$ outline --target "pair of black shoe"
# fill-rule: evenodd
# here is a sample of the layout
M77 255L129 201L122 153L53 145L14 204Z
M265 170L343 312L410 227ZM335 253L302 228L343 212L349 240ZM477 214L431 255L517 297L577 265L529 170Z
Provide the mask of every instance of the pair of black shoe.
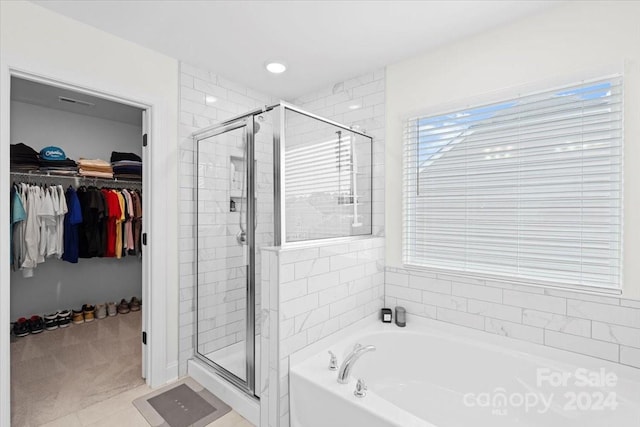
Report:
M13 332L15 336L19 337L23 337L29 334L36 334L40 333L44 330L45 326L44 320L39 316L35 315L28 319L23 317L18 319L13 326Z

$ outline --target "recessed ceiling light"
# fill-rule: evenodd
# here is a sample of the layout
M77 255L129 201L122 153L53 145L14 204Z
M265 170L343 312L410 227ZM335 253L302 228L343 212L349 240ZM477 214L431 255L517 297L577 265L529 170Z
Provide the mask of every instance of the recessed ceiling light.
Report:
M268 71L272 73L277 74L283 73L286 69L287 68L285 64L278 62L270 62L265 65L265 66Z
M206 104L211 104L216 102L217 100L217 98L213 96L209 95L208 94L205 98Z
M353 110L361 108L361 105L359 104L353 104L348 106L349 109Z

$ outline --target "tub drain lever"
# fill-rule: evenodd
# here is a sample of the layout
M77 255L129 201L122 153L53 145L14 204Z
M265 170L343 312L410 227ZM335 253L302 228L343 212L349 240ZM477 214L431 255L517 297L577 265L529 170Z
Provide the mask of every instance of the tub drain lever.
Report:
M366 396L366 392L367 388L365 383L362 379L358 379L356 385L356 387L354 393L355 396L361 398Z
M336 356L332 351L328 351L328 352L330 355L330 360L328 369L334 371L338 369L337 357Z

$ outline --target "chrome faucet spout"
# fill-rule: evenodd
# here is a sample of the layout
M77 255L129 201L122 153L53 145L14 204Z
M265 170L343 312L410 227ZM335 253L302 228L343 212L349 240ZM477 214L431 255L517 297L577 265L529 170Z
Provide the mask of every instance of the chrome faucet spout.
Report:
M353 350L345 359L340 368L337 381L341 384L345 384L348 383L348 379L351 371L356 361L364 354L368 352L375 351L376 347L372 345L362 346L360 344L356 344Z

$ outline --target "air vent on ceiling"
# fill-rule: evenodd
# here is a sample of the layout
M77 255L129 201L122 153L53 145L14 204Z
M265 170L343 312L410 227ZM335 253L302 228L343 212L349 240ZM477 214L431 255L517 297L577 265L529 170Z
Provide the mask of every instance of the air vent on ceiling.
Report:
M59 102L63 102L73 104L80 105L88 107L94 107L95 105L96 104L85 101L75 99L62 96L58 96Z

